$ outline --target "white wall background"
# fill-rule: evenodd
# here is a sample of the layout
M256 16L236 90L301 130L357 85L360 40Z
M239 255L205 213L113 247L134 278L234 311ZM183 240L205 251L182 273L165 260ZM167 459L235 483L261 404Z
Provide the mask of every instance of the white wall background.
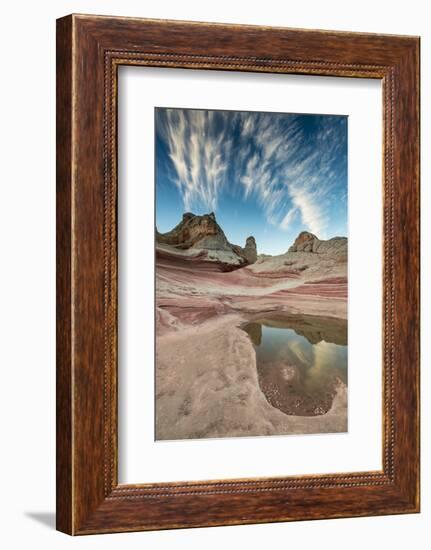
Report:
M260 548L272 544L305 548L353 549L381 545L393 549L424 548L431 520L430 429L431 398L430 381L431 350L428 339L423 338L422 376L423 398L422 417L423 435L422 515L309 522L71 538L54 531L55 367L55 19L71 12L197 20L422 35L422 152L431 151L430 105L425 99L431 97L431 32L426 1L365 0L349 3L344 0L304 0L292 3L267 0L263 3L226 0L207 2L196 0L140 2L136 0L63 0L36 2L17 0L3 4L0 37L2 44L2 81L0 90L1 170L0 230L1 262L0 276L1 372L0 418L1 434L1 491L0 495L1 541L4 548L34 547L47 549L78 548L205 548L236 547ZM422 234L424 244L431 230L430 164L423 153L422 182ZM422 325L424 336L431 331L430 286L426 284L431 278L430 246L423 245L423 303Z

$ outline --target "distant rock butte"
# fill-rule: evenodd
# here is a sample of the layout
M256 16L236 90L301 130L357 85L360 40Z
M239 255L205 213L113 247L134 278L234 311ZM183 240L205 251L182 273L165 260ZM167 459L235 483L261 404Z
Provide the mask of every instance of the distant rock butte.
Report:
M173 247L178 250L182 250L186 251L192 249L205 251L209 261L217 261L237 267L242 267L256 262L257 258L257 249L255 240L253 236L247 238L244 248L238 245L231 244L226 237L223 231L217 222L214 213L207 214L200 216L189 212L184 214L180 223L170 231L166 233L159 233L156 229L156 243Z
M347 258L348 244L348 239L345 237L334 237L328 240L321 240L315 235L307 231L303 231L298 236L292 246L288 249L288 253L293 252L307 252L319 254L324 254L341 258Z
M183 214L183 216L179 224L167 233L159 233L156 228L156 241L159 257L175 254L185 260L200 261L224 271L228 271L255 264L264 264L276 263L284 259L284 265L297 264L298 260L294 253L308 253L313 254L306 262L306 256L301 256L307 264L303 269L307 267L313 256L317 261L316 254L332 260L338 263L347 261L347 255L348 241L346 237L334 237L328 240L322 240L312 233L304 231L299 234L286 253L279 256L258 255L256 242L253 236L248 236L244 247L230 243L217 221L214 213L198 215L188 212ZM286 263L287 259L291 263Z

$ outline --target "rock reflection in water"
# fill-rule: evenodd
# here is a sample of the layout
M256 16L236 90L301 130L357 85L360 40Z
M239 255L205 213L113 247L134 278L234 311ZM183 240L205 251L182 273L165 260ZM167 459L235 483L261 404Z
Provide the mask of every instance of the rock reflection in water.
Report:
M292 316L287 318L258 319L241 326L249 336L255 347L259 385L269 403L286 414L301 416L315 416L325 414L331 407L339 382L347 384L347 321L336 319L299 316Z

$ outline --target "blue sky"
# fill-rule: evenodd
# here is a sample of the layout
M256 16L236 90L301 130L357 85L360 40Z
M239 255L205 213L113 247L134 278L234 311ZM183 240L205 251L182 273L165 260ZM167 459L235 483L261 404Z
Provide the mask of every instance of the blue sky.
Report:
M217 220L230 242L243 246L249 234L255 237L259 253L277 254L284 253L292 243L300 231L307 230L324 239L336 236L347 236L347 120L346 116L155 108L156 224L159 231L167 232L179 222L184 212L199 214L214 212Z

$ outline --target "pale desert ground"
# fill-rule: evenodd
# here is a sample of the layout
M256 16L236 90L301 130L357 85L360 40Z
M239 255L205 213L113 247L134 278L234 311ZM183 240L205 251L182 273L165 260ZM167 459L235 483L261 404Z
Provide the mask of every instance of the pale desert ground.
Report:
M156 246L156 440L173 439L343 432L347 431L347 383L338 378L334 382L330 405L324 414L306 415L286 414L270 404L259 383L253 339L243 328L257 320L273 327L292 319L295 332L305 335L309 341L324 349L327 342L347 344L347 239L340 241L315 241L314 252L306 242L280 256L257 256L256 261L237 269L228 250L209 250L199 245L179 247L159 241ZM291 368L288 364L283 372L288 376Z

